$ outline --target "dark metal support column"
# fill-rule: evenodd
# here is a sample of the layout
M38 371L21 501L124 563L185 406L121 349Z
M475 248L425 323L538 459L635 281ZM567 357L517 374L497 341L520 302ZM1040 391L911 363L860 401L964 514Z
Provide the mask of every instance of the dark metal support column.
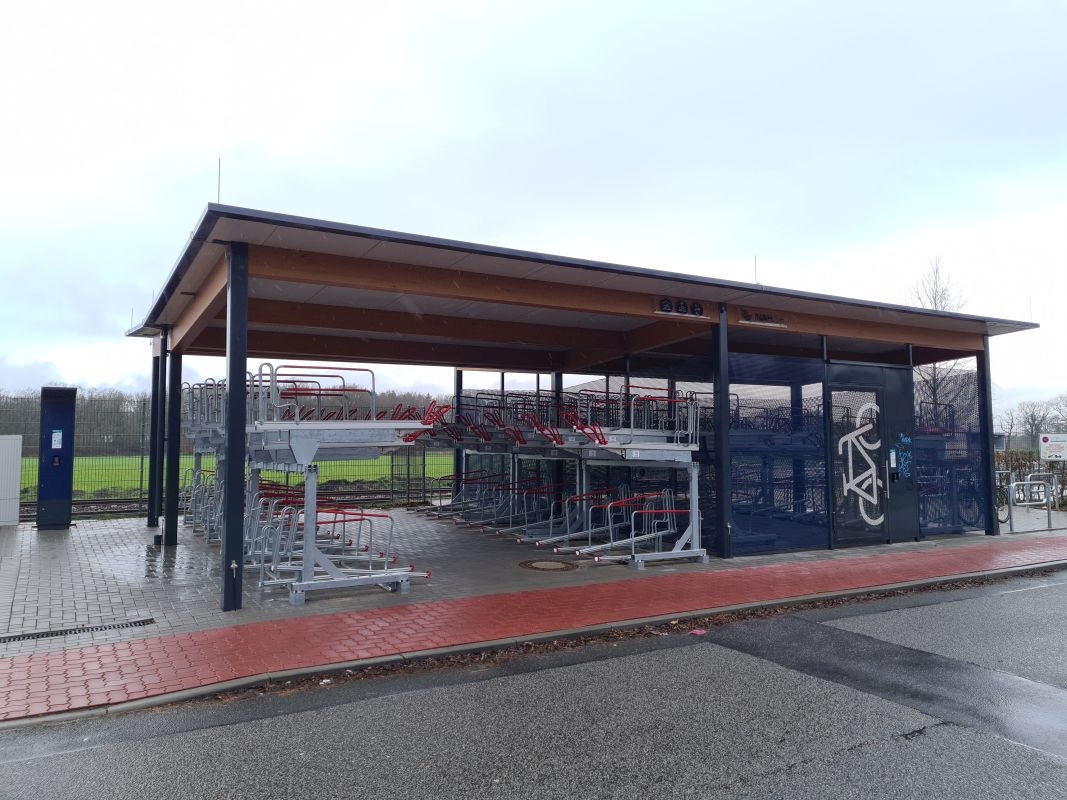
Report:
M829 361L828 340L824 334L820 339L820 343L823 366L823 418L825 453L825 481L824 502L828 520L827 537L827 549L833 549L835 542L832 482L835 478L832 474L833 462L833 410L831 390L828 383Z
M793 488L792 507L793 513L804 513L806 505L806 483L805 460L802 456L793 459L792 466ZM803 430L804 420L802 385L790 384L791 426L794 433Z
M177 536L180 478L180 448L182 357L181 353L170 353L168 398L167 402L165 500L163 546L177 546Z
M563 385L563 374L554 371L551 375L551 390L553 397L554 410L551 419L545 421L552 426L558 426L560 422L559 414L562 401ZM563 487L565 466L562 460L556 458L553 462L553 483L559 487ZM559 488L556 499L561 501L568 496L569 492ZM580 467L576 465L576 472L580 472Z
M248 300L249 278L248 247L246 243L230 243L228 250L227 320L226 339L227 351L226 436L224 474L222 550L222 611L240 610L242 601L244 496L246 452L246 382L248 343Z
M719 304L719 323L715 331L715 373L714 380L715 402L715 455L716 532L715 545L717 554L723 558L732 558L732 490L730 476L731 455L730 448L730 387L729 374L728 321L727 304Z
M552 425L557 426L561 424L560 414L561 410L563 389L563 374L555 371L552 375L552 390L555 408L555 412L551 421Z
M157 432L156 449L154 459L154 492L152 500L156 521L158 527L158 517L162 515L162 503L164 484L164 468L166 433L166 410L168 355L168 333L165 329L160 333L159 344L159 371L157 387L159 399L159 412L155 423Z
M459 493L461 486L460 476L464 470L464 452L462 446L456 446L453 455L453 482L452 493L454 498ZM454 371L454 393L453 414L454 418L462 413L461 406L463 391L463 371L457 367Z
M995 494L996 485L995 468L995 454L993 432L992 393L989 344L989 338L987 334L983 338L983 350L977 355L977 374L979 394L980 437L982 445L985 468L981 479L985 486L984 499L984 507L987 535L1000 535L1000 526L997 514Z
M148 476L147 495L147 528L158 528L160 511L156 505L157 492L156 487L157 463L159 457L159 430L158 421L163 400L160 394L160 358L158 354L153 355L152 362L151 401L149 428ZM153 346L159 346L158 342Z

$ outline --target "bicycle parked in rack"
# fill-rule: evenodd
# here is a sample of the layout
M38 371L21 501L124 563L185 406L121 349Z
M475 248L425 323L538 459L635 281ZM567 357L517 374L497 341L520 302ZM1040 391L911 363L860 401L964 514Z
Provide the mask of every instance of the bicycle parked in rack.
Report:
M918 475L920 519L925 528L944 528L948 530L979 527L983 517L983 494L975 484L973 473L968 470L957 475L951 470L939 468ZM997 496L997 518L1001 518L1001 498ZM1007 505L1005 501L1003 508L1003 522L1007 517Z
M995 491L995 504L998 521L1003 524L1009 522L1010 512L1010 496L1008 487L1002 486L998 486Z

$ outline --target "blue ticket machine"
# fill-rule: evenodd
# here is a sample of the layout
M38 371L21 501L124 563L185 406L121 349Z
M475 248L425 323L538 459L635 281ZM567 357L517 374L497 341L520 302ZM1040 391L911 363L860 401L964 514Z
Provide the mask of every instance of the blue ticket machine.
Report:
M73 482L73 465L76 388L42 387L41 395L40 438L38 471L37 530L64 529L70 528L72 517Z

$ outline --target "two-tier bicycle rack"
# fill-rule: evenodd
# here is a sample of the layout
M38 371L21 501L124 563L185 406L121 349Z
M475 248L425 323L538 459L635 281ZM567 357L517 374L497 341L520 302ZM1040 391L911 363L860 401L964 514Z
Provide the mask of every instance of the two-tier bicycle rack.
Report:
M493 475L473 471L445 477L455 486L451 500L426 512L464 524L492 528L521 542L554 547L555 552L589 556L600 562L619 561L641 570L650 561L669 559L709 560L700 540L699 467L693 457L699 446L700 422L709 418L697 398L645 387L629 387L630 391L586 391L557 395L547 392L479 392L455 398L455 414L423 439L430 447L437 443L462 449L467 454L498 454L511 457L508 471ZM669 490L655 492L659 506L631 497L621 486L609 491L592 486L589 469L599 466L686 470L688 479L682 505ZM523 479L519 465L523 459L572 462L575 466L573 491L558 484L542 484ZM611 503L631 503L626 519L616 519L601 507ZM584 548L573 544L582 539Z
M391 550L391 517L340 504L320 502L318 487L320 462L375 457L386 449L408 447L442 415L439 408L420 418L410 409L394 409L391 414L377 410L373 373L367 369L340 367L323 368L284 364L276 367L264 363L255 374L247 375L245 432L247 468L244 567L259 570L261 586L286 586L293 604L302 604L308 592L376 585L406 594L412 577L428 577L428 572L416 572L413 566L397 566ZM188 490L186 523L202 525L208 539L218 538L219 503L209 503L207 498L222 498L202 468L202 455L213 452L218 463L224 455L226 421L224 416L226 387L217 381L183 387L184 427L194 446L194 467ZM266 471L298 476L303 480L302 496L261 486L261 473ZM374 549L375 527L385 530L386 548L380 552Z
M427 514L459 524L489 529L560 552L643 568L649 562L668 559L709 560L700 538L699 465L694 459L709 409L699 397L645 387L627 387L621 391L474 393L420 411L410 408L378 409L373 372L361 368L266 364L246 376L246 462L244 568L257 571L260 587L286 586L292 604L303 603L308 592L372 585L407 593L412 577L430 575L396 563L390 517L336 502L319 492L319 466L324 462L374 458L383 452L415 446L456 448L466 455L494 454L511 461L504 471L467 470L441 480L453 487L449 501L425 508ZM185 519L212 539L220 538L222 491L213 476L222 472L226 435L226 386L222 381L183 386L184 430L193 442L194 466L186 488ZM667 485L633 494L624 483L610 488L593 486L591 469L619 467L683 470L688 474L682 493ZM571 464L572 484L544 482L522 476L521 464L528 459ZM303 482L301 490L263 480L263 473L280 473ZM204 455L215 455L216 473L204 468Z

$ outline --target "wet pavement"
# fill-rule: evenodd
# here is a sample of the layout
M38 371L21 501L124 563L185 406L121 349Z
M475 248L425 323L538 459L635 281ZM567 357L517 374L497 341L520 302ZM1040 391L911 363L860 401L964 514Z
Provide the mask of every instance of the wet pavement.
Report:
M708 640L804 673L889 700L945 722L993 734L1061 758L1067 758L1067 689L921 650L905 647L792 615L731 625L710 633Z
M937 797L946 800L1058 800L1067 794L1067 759L1062 758L1062 688L1020 678L1046 668L1064 648L1065 622L1046 613L1067 600L1067 573L1049 572L1036 577L971 582L963 589L901 593L859 603L832 603L763 620L710 626L705 636L690 635L691 622L674 635L606 638L579 648L549 648L517 657L448 660L431 669L383 671L365 680L338 676L130 713L0 730L0 762L6 778L0 796L107 800L143 796L188 797L439 798L443 797L546 798L712 797L735 800L775 797L806 800L840 797L891 800ZM1021 629L1012 643L1019 651L1010 673L902 646L852 631L903 631L939 651L955 651L964 638L999 659L997 641L1005 630ZM1051 635L1019 647L1041 619Z
M285 589L257 589L255 574L246 573L243 609L225 614L219 608L220 565L219 548L183 528L177 548L165 551L151 544L154 532L139 519L82 521L69 531L38 532L29 525L0 528L0 707L0 719L15 720L81 709L106 709L306 670L418 656L429 652L535 638L731 608L1067 561L1067 534L1060 530L989 537L980 535L954 536L881 547L757 556L708 563L662 562L641 571L547 554L511 539L401 511L395 513L400 561L433 571L429 579L413 579L410 594L398 595L371 586L310 597L303 607L290 606ZM572 570L528 569L524 561L555 558L576 565Z

